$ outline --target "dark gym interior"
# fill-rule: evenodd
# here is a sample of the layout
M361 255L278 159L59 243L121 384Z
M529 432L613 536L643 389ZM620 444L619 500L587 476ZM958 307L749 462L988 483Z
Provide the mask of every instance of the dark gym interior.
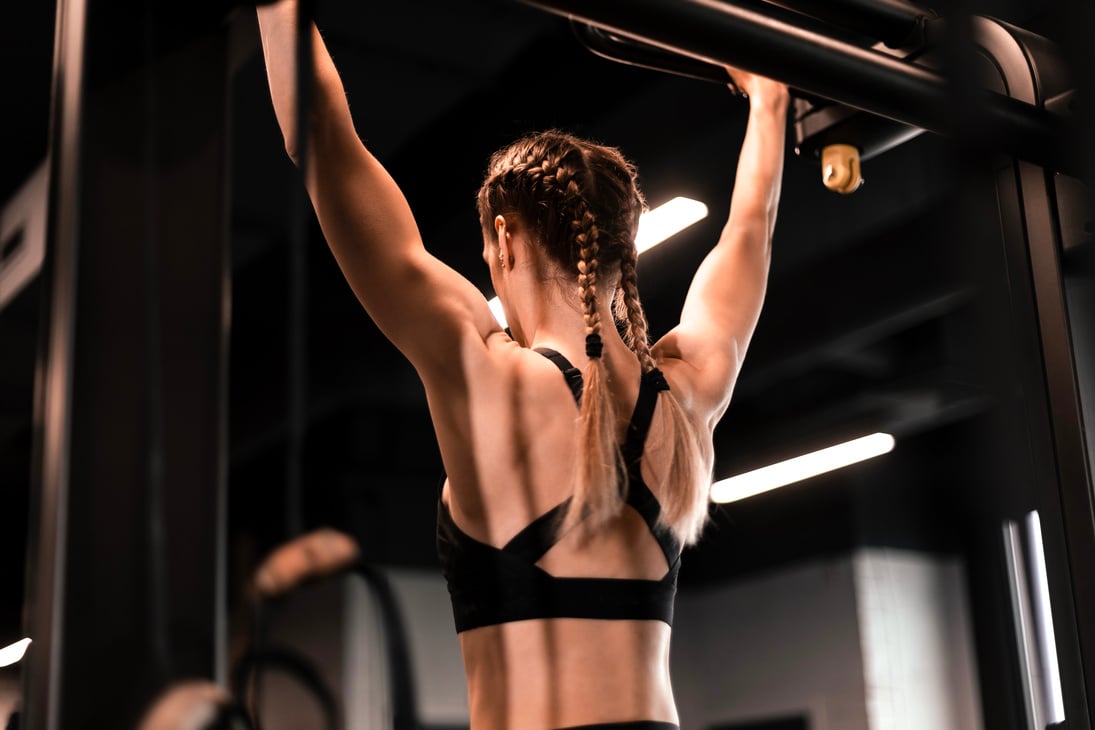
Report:
M88 2L84 92L106 99L77 126L84 155L108 157L156 122L162 149L199 127L218 142L157 154L163 169L186 157L157 199L112 167L98 190L88 175L64 189L62 112L65 83L56 72L74 52L56 46L60 26L54 2L9 2L0 25L4 96L0 200L8 217L35 178L54 212L72 202L76 224L50 212L47 245L69 225L85 226L78 257L53 251L0 307L0 647L19 640L51 610L74 616L46 656L35 642L24 661L0 669L0 715L38 708L40 727L104 727L85 718L109 716L104 695L129 719L167 682L139 663L156 609L179 621L208 607L210 623L190 638L169 641L175 668L199 666L226 678L229 647L245 641L248 578L265 554L302 532L327 525L354 537L368 563L397 575L436 575L435 514L442 467L422 387L413 369L368 318L331 258L282 142L267 90L253 7L227 3L209 12ZM711 510L712 526L682 561L679 595L686 602L850 557L911 555L957 569L968 615L976 724L937 727L1090 729L1095 658L1095 586L1092 473L1095 384L1095 254L1090 187L1095 147L1089 92L1095 67L1089 2L916 2L933 20L918 42L933 49L921 63L946 70L948 102L924 116L947 131L890 123L895 144L862 159L863 187L845 195L825 188L814 140L792 122L767 300L729 410L716 431L716 480L876 431L893 434L896 448L882 457ZM343 79L359 132L405 190L429 249L492 297L473 201L489 152L524 131L558 126L617 145L637 164L651 206L680 194L706 203L710 215L641 257L638 281L654 338L673 326L692 274L724 223L748 106L718 82L595 53L565 3L411 1L402 3L317 2L314 15ZM1068 118L1064 131L1013 141L979 102L985 77L997 77L990 50L965 46L985 17L1038 38L1024 62L1036 67L1044 40L1054 60L1039 67L1039 110ZM1033 511L1040 517L1064 710L1032 688L1016 617L1007 525L1026 526ZM161 288L162 326L141 330L142 315L123 318L83 297L117 277L148 275L148 260L126 260L126 246L94 243L146 226L172 226L150 284L125 300L140 308ZM154 531L127 536L157 505L100 481L150 444L163 443L161 504L167 548ZM69 332L74 414L61 471L51 462L49 368L62 332ZM682 704L682 727L914 727L878 720L860 726L801 707L809 720L709 715ZM110 91L141 75L147 54L182 57L176 84L142 107ZM185 466L195 483L179 488L172 445L222 425L223 453ZM201 586L197 608L177 588L156 594L157 567L180 565L189 551L216 569L167 573ZM62 682L59 699L46 688L47 664L70 679L93 668L140 688L112 695L100 679ZM89 464L86 496L70 496L64 523L49 522L58 507L49 485L80 484L79 465ZM136 565L137 583L76 575L94 560ZM213 363L204 386L223 396L204 405L170 388ZM800 88L789 78L797 114L824 102L829 88ZM0 283L29 244L4 230ZM62 302L65 262L94 281ZM881 40L849 22L839 33L848 45L868 48ZM727 5L792 13L797 4L754 1ZM118 427L132 412L161 419L134 429ZM123 5L154 16L153 28L125 16ZM220 260L225 278L209 280L199 269ZM124 372L166 372L161 386ZM137 363L110 373L111 353ZM114 614L95 641L78 638ZM147 336L165 343L150 361ZM70 551L63 567L47 545ZM62 707L47 725L43 707ZM40 585L48 563L53 589Z

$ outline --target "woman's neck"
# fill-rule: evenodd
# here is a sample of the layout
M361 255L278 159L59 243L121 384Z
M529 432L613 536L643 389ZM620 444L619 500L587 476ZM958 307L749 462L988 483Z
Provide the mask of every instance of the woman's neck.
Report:
M586 324L575 278L564 274L554 262L548 260L530 247L520 264L509 271L506 286L511 330L518 343L526 347L548 347L577 355L585 350ZM626 348L615 327L612 312L612 304L618 277L604 277L598 286L598 309L601 325L601 333L606 349Z
M546 347L575 354L584 353L586 333L586 324L573 282L545 282L540 285L539 290L525 289L515 304L520 328L515 334L521 344L527 347ZM615 327L611 306L613 290L609 290L599 298L598 304L601 326L601 334L606 348L613 349L618 345L626 348Z

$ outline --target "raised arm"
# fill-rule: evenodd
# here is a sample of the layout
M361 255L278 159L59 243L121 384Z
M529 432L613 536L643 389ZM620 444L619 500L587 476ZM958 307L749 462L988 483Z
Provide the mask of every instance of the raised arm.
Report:
M471 339L482 341L498 327L482 295L471 283L426 251L410 207L394 180L362 143L356 132L340 77L317 29L312 25L314 72L306 153L306 185L325 238L355 295L386 336L404 353L420 372L451 367L462 342ZM298 131L296 127L296 69L297 9L295 0L286 0L256 8L272 101L289 155L296 161Z
M711 428L724 413L763 305L766 289L773 234L780 195L786 140L786 117L789 100L787 86L734 69L728 69L737 86L749 96L750 112L737 168L728 218L718 241L697 270L686 297L680 323L656 343L654 352L674 374L674 381L685 384L696 415L706 417Z

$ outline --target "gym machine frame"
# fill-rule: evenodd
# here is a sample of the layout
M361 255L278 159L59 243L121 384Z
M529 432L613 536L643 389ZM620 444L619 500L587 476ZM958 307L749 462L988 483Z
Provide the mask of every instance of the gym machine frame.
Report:
M989 184L995 189L1007 280L993 285L994 304L1010 309L1011 339L997 335L996 345L1016 359L1013 367L1024 392L1008 404L1025 418L1037 511L1052 528L1044 537L1066 719L1071 730L1095 727L1089 698L1095 697L1095 500L1087 429L1095 427L1095 364L1092 352L1095 303L1091 290L1090 190L1091 151L1077 121L1077 91L1057 48L1044 38L992 18L973 16L956 32L928 11L900 0L819 2L788 0L782 2L677 0L631 0L624 5L605 0L520 0L525 4L569 19L579 40L592 52L613 60L693 78L725 83L724 63L785 82L795 93L799 155L804 153L811 131L823 133L849 119L868 126L868 155L878 154L924 130L952 137L965 146L966 161L990 162ZM947 77L938 69L901 58L903 48L914 48L932 31L950 45L945 51L962 53L955 40L958 33L976 49L962 60L988 61L988 74ZM813 104L831 104L844 111L828 124L812 130L801 123ZM1029 697L1016 700L1030 728L1038 716ZM847 32L867 34L880 44L870 48L846 40ZM969 115L956 120L955 106ZM842 24L826 33L825 22Z
M172 9L163 3L61 0L57 3L50 138L47 246L42 270L43 322L36 368L32 489L25 622L34 642L27 651L21 726L35 729L135 727L155 696L180 679L203 678L227 684L226 525L227 362L230 288L227 193L229 44L224 8Z
M192 27L175 31L187 73L160 59L144 77L113 84L126 69L88 67L126 29L134 39L148 31L138 20L156 4L63 0L58 3L51 164L49 249L43 271L48 301L48 335L42 338L36 398L36 512L31 527L31 647L24 720L30 727L100 727L124 724L143 708L156 689L175 676L225 677L224 549L225 402L228 275L225 191L207 181L225 179L227 42L220 20L191 12ZM1027 403L1041 510L1047 522L1064 528L1046 544L1070 730L1093 727L1088 703L1095 685L1095 563L1075 556L1095 555L1091 478L1082 420L1093 422L1090 372L1078 368L1066 288L1068 258L1086 254L1064 201L1072 198L1070 178L1087 174L1066 109L1072 97L1049 48L1035 36L989 19L973 18L979 49L999 66L998 91L978 93L978 111L993 150L1013 158L994 169L1017 328L1027 347L1019 369L1035 394ZM853 32L898 38L918 15L900 0L760 3L636 0L522 0L596 29L606 54L647 50L652 67L683 58L682 68L717 80L710 69L724 62L779 79L797 90L915 129L950 135L955 88L939 72L817 31L804 18L827 23L834 6ZM150 373L162 379L164 398L116 403L109 398ZM119 423L122 407L154 422L152 449ZM166 411L207 405L179 420L204 426L181 434L157 422ZM148 115L162 125L160 138L148 138L117 122ZM80 143L89 130L103 132L114 144L91 148ZM132 228L146 231L152 247L132 249ZM211 364L203 369L172 357L180 351ZM167 158L166 149L192 151L189 163ZM168 585L147 585L165 567L173 579ZM167 565L148 568L149 545ZM98 412L113 411L116 423L104 428ZM168 305L186 301L185 322ZM125 674L134 667L155 669L138 678ZM149 617L139 625L118 623L134 616ZM162 261L174 251L186 253L182 260ZM117 307L118 297L128 297L135 307ZM186 101L185 112L172 106L173 98ZM195 89L214 93L197 102ZM127 481L114 480L119 462Z

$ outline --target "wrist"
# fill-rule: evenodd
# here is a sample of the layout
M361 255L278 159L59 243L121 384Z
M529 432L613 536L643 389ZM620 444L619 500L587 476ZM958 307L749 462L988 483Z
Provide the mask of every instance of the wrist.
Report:
M790 105L790 94L788 89L784 86L766 88L749 95L750 111L778 114L785 115Z

